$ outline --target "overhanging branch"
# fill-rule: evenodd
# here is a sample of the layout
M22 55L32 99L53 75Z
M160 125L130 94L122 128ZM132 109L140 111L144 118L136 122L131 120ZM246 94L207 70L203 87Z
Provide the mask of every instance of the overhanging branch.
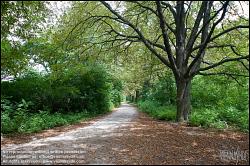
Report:
M208 42L212 42L214 40L227 33L234 30L242 28L249 28L249 25L241 25L237 26L227 29L211 38ZM205 43L202 44L197 46L192 49L192 52L204 46Z
M225 59L220 61L221 62L215 63L212 65L202 68L199 69L198 72L208 70L214 68L227 62L236 61L238 61L244 59L249 59L249 55L246 56L234 58Z
M104 1L101 1L102 4L113 14L118 18L124 22L124 24L125 24L132 28L138 35L141 40L148 49L162 61L160 62L162 62L167 66L171 68L171 66L168 60L165 58L155 50L144 36L140 30L134 25L129 21L122 16L117 12L113 10L109 4Z
M186 75L194 75L195 72L196 74L197 69L192 69L194 68L198 68L194 66L200 66L199 65L199 64L197 65L197 64L202 57L203 59L204 53L204 52L209 42L211 42L211 38L214 31L216 27L224 18L226 14L227 9L229 2L230 1L226 1L223 5L223 11L219 19L214 23L212 25L211 29L209 33L205 35L205 37L202 41L202 43L194 60L192 61L187 70ZM207 24L205 28L203 25L204 29L204 30L208 28L208 26ZM203 23L206 24L207 20L206 22ZM206 20L207 18L209 22L209 20L207 17Z
M240 86L244 87L244 85L239 82L236 77L246 77L246 78L250 76L248 75L234 73L220 72L211 73L207 73L199 72L198 75L209 76L227 76L233 78Z
M160 26L161 28L164 41L164 43L170 64L172 68L176 75L177 73L177 69L173 56L171 48L169 41L169 39L166 29L165 25L166 25L164 16L163 15L161 5L159 1L156 1L158 16L160 22Z
M245 77L249 77L249 75L240 74L234 73L220 72L209 73L199 72L198 75L208 76L217 75L225 75L234 76Z

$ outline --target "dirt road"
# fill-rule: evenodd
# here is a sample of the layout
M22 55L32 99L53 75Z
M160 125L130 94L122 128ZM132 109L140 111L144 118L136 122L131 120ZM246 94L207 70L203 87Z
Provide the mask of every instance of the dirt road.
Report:
M182 126L172 123L164 122L155 120L138 111L135 107L128 104L124 104L112 113L86 126L77 128L59 135L42 139L35 140L28 143L4 146L1 150L1 164L69 164L73 165L82 164L174 164L249 164L249 135L237 132L205 130L204 129Z

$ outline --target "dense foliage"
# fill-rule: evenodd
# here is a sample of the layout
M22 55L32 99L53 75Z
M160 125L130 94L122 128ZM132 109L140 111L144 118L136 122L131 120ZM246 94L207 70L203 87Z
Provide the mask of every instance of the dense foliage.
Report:
M68 115L75 113L74 116L83 115L80 113L84 112L88 114L93 115L107 112L111 109L112 105L118 106L121 101L122 85L120 81L114 78L101 67L96 65L95 67L89 66L78 66L71 70L61 73L60 78L58 75L54 76L53 74L45 75L44 76L32 71L27 73L13 81L9 82L2 82L1 93L3 99L2 102L3 127L2 133L3 132L23 131L18 129L23 122L26 121L29 114L33 113L36 118L40 117L41 118L45 116L44 114L62 115L62 113ZM13 129L5 126L11 125L13 123ZM29 116L33 118L33 115ZM41 128L47 127L45 126Z
M46 20L46 16L49 16L49 10L45 5L49 2L35 1L1 1L1 79L10 76L10 75L15 77L19 74L23 72L28 64L29 61L28 56L25 52L25 48L23 46L24 43L33 38L37 36L38 33L42 33L43 29L43 24Z
M249 112L248 99L249 95L248 88L248 80L244 78L239 80L244 86L229 78L215 76L209 77L199 76L193 80L192 85L192 100L193 110L189 117L189 125L194 126L211 127L216 128L223 129L231 127L238 128L243 131L249 131ZM163 120L169 120L174 121L175 117L174 110L174 103L165 101L171 101L175 99L175 95L170 95L174 91L175 85L173 81L172 83L169 81L173 79L169 75L169 79L165 82L160 79L153 84L155 85L151 85L152 88L147 87L142 89L141 99L138 103L139 108L143 111L147 113L155 118ZM164 100L161 99L164 97Z
M63 125L66 125L82 121L96 116L100 114L101 113L88 112L90 111L82 110L81 112L73 113L74 112L63 113L59 112L53 113L47 110L42 111L40 110L36 112L32 112L30 106L33 106L32 102L27 102L23 99L19 102L17 103L10 100L12 99L6 98L2 98L1 101L1 132L5 134L18 132L21 133L28 133L37 132L41 130L47 129Z

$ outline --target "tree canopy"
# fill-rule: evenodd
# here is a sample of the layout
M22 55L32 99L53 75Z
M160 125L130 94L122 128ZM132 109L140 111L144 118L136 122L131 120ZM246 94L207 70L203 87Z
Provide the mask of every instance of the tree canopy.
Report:
M45 2L11 2L3 1L1 7L1 42L2 64L1 76L12 75L19 76L31 62L42 65L48 73L55 73L60 74L80 64L101 64L109 70L126 84L125 88L128 95L134 95L139 92L147 85L163 78L168 78L172 77L175 81L176 91L177 121L187 120L188 114L191 110L191 86L193 78L197 75L210 76L225 76L246 87L245 78L249 78L249 18L241 12L241 5L248 5L248 2L224 1L176 1L152 1L142 2L138 1L96 2L73 2L70 8L64 12L57 23L53 26L46 29L41 24L45 19L45 14L50 13ZM17 41L11 37L20 38Z
M104 52L109 54L111 50L121 48L124 52L125 56L129 54L129 49L135 47L146 48L149 52L160 60L165 66L171 70L175 77L177 88L177 120L186 119L190 110L189 87L194 76L198 74L205 75L227 75L232 77L237 76L248 77L248 63L249 59L247 38L249 26L247 18L237 12L236 2L230 2L226 1L220 2L207 1L199 2L184 1L172 2L159 1L139 2L135 1L131 2L118 2L110 3L103 1L99 2L78 2L74 3L68 18L72 18L71 14L84 13L81 17L74 17L75 19L69 21L70 28L64 41L63 44L72 46L72 41L78 42L77 47L82 50L83 54L88 54L87 50L95 48L100 50L97 55ZM236 70L228 70L228 63L237 65ZM237 42L232 42L232 38L245 39ZM138 58L137 54L133 54L131 59ZM82 34L87 36L79 38ZM78 39L74 40L77 35Z

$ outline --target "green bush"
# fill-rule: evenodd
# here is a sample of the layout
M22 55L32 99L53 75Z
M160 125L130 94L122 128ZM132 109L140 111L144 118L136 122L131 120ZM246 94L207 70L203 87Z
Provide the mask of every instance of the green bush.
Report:
M249 132L249 113L247 112L243 112L245 113L242 113L241 117L239 119L238 124L237 125L239 129L240 127L240 130L245 132Z
M219 129L223 129L228 128L228 125L226 121L223 121L219 120L210 124L210 127Z
M25 100L21 100L23 101L19 103L13 103L8 100L8 99L5 98L1 100L2 111L1 109L1 133L5 134L18 132L19 133L30 133L37 132L42 130L51 128L64 125L70 124L78 122L82 120L85 120L95 116L99 114L98 113L90 112L85 111L72 113L72 112L67 113L63 114L59 112L53 113L52 113L48 111L41 111L34 113L33 111L32 113L26 108L29 108L24 105L30 102L25 102Z
M153 101L157 102L162 105L171 105L175 104L176 96L175 82L173 76L169 74L166 74L165 77L160 78L154 82L153 83L149 83L149 81L145 81L143 85L143 87L140 94L141 98L141 100L147 101Z
M79 65L81 66L75 66L68 70L61 72L53 72L48 75L41 75L32 71L27 72L13 81L8 82L6 81L2 82L1 89L1 125L2 133L23 132L36 132L44 129L76 122L82 119L92 117L106 112L110 110L112 103L116 106L120 104L122 97L122 85L121 81L106 72L102 67L97 65L87 66ZM7 95L12 97L6 98Z
M2 133L17 132L24 121L26 121L29 116L28 115L28 109L30 103L30 105L32 104L31 102L27 102L23 99L18 103L12 103L8 98L0 96L2 97L1 102L1 131Z
M105 71L101 66L95 65L97 66L76 66L70 70L66 70L62 73L52 73L49 75L45 76L32 72L32 71L25 74L15 80L11 82L2 82L1 90L1 94L4 95L12 96L11 101L18 102L23 98L27 101L32 101L34 104L30 110L30 111L35 112L39 110L49 110L53 112L76 112L84 109L88 111L97 112L105 112L110 110L111 102L116 106L117 106L121 103L122 84L120 80L116 79Z
M159 110L157 110L157 113L156 118L160 120L174 121L176 118L176 111L166 108L159 108Z
M175 112L174 106L160 106L160 104L154 101L141 101L137 103L140 110L144 112L157 119L161 120L174 121L176 118L176 110Z
M114 77L109 80L112 84L111 93L110 91L111 97L111 101L115 107L118 107L120 104L122 100L122 93L123 89L122 82L118 79Z
M250 130L249 129L249 112L247 111L241 111L233 107L228 107L230 108L221 108L219 112L219 117L220 119L228 122L228 124L235 126L239 128L244 131Z
M43 90L48 88L49 87L49 83L47 79L46 81L46 78L39 74L32 71L28 71L28 72L24 74L20 77L16 78L16 80L8 82L9 81L5 81L1 82L1 95L10 96L12 97L10 101L19 102L23 99L27 101L31 101L34 103L34 107L35 109L38 103L39 106L39 103L35 100L41 95L42 95Z
M142 111L147 113L156 112L155 109L158 107L160 107L160 104L158 102L152 101L139 101L138 104L137 104L141 111L142 109Z
M213 124L217 122L218 116L218 112L214 111L216 110L206 109L206 108L204 109L196 110L191 113L189 120L189 124L192 126L198 126L207 127L211 127L211 124Z
M240 117L240 114L239 110L238 110L233 107L228 107L230 108L221 108L219 111L219 118L223 120L227 121L231 123L237 123Z
M88 111L101 112L105 112L109 110L110 106L110 96L111 86L112 86L108 79L109 79L109 76L107 72L100 67L96 66L95 67L89 66L85 67L77 66L78 67L74 68L67 73L65 73L64 80L62 81L64 85L77 87L80 93L80 97L78 97L71 101L71 104L74 110L85 109ZM56 83L55 86L59 86Z
M249 96L248 89L248 79L244 78L237 78L244 86L239 85L235 80L229 79L225 77L215 76L211 77L197 76L192 80L192 106L197 108L208 107L218 107L223 108L234 107L238 110L239 110L243 111L248 110L248 100Z
M248 131L249 129L249 113L246 111L242 111L235 109L237 108L230 107L228 108L213 108L195 109L191 114L189 120L189 124L192 126L196 126L209 127L222 129L226 128L230 126L238 128L243 131Z
M41 130L44 129L45 125L44 119L42 117L35 115L32 116L28 118L27 117L28 121L26 121L22 122L20 127L18 128L18 132L28 132L26 133L36 132Z

